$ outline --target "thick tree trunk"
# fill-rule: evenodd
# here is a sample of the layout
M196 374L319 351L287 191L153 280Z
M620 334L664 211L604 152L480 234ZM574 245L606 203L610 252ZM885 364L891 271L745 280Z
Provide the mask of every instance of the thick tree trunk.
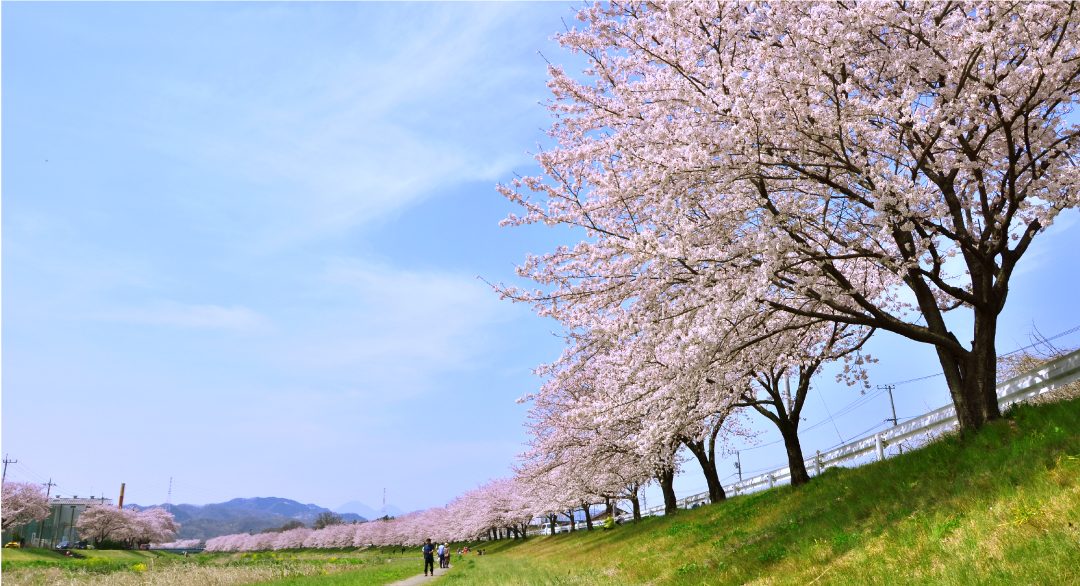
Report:
M707 484L711 503L716 503L726 499L726 494L720 481L716 467L715 459L710 459L704 441L695 441L685 440L683 443L687 446L697 459L702 468Z
M997 321L997 316L975 311L974 339L970 351L958 356L939 346L937 352L946 378L962 434L978 430L986 423L1001 417L996 390L997 355L995 342Z
M672 515L678 511L677 502L673 486L673 481L675 473L674 468L669 468L660 472L657 477L663 494L665 515Z
M786 420L782 420L777 424L783 438L788 460L788 465L790 472L790 482L792 486L800 486L810 482L810 477L806 468L800 441L798 436L797 427L797 421L793 422Z
M552 513L549 517L551 535L555 535L556 533L557 515Z
M593 525L590 508L591 504L585 503L583 507L587 530L593 530Z
M633 519L638 521L641 520L641 512L640 499L637 493L633 494L629 499L631 503Z
M575 528L576 522L575 524L574 510L572 509L568 511L570 532L573 532L577 529Z

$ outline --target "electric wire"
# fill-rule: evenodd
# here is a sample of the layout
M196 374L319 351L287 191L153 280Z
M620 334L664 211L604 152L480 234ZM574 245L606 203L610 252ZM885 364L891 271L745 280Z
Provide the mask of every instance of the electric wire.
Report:
M997 355L999 358L1006 357L1043 344L1070 334L1080 331L1080 324L1052 336L1046 337L1030 344L1013 350L1009 352ZM937 373L897 382L891 384L894 386L899 386L943 376L944 372Z

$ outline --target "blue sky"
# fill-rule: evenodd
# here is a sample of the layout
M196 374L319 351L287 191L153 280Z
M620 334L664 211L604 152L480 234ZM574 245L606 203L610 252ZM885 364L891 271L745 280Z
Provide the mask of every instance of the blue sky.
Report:
M479 279L512 281L514 263L569 236L564 230L496 226L511 208L492 188L516 173L535 173L530 155L548 127L545 57L556 63L572 62L549 38L573 17L569 3L443 4L5 3L2 36L3 343L2 450L20 461L9 469L9 479L57 483L55 494L114 497L126 481L128 502L164 503L173 477L172 502L205 503L250 496L280 496L332 507L356 499L377 507L385 486L393 503L406 510L441 504L489 478L505 475L522 444L524 407L513 401L538 385L530 369L558 355L553 325L499 299ZM1048 335L1080 323L1074 304L1080 245L1074 212L1037 240L1017 275L1000 333L1003 350L1026 344L1033 323ZM932 352L884 336L874 342L874 385L938 372ZM806 434L807 450L828 445L887 416L887 402ZM896 409L909 416L948 402L939 379L899 388ZM808 426L859 396L823 376L821 399L810 397ZM783 462L765 446L746 470ZM678 486L683 494L705 488L692 468Z

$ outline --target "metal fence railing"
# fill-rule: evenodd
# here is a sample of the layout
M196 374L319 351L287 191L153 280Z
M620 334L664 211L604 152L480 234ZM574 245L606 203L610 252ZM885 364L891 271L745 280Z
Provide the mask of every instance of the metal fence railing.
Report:
M854 461L872 454L876 456L873 462L887 457L885 448L913 438L942 433L958 425L954 407L949 405L874 434L850 442L825 452L819 452L805 461L810 475L817 475L827 468ZM1029 400L1080 379L1080 349L1048 362L1038 368L1000 383L997 388L999 404L1002 409L1017 402ZM789 468L785 466L724 487L728 494L736 495L754 492L790 482ZM679 499L679 508L689 508L708 502L708 493L704 492ZM642 510L643 515L663 515L663 506Z

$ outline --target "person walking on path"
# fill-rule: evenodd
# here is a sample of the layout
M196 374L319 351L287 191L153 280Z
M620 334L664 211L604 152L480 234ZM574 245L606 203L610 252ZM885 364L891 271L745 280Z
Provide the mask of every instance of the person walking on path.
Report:
M434 554L435 548L429 537L425 542L422 548L424 559L424 576L427 576L430 569L431 575L434 575Z
M445 568L445 562L446 550L445 545L439 544L437 548L437 552L439 561L439 568Z

